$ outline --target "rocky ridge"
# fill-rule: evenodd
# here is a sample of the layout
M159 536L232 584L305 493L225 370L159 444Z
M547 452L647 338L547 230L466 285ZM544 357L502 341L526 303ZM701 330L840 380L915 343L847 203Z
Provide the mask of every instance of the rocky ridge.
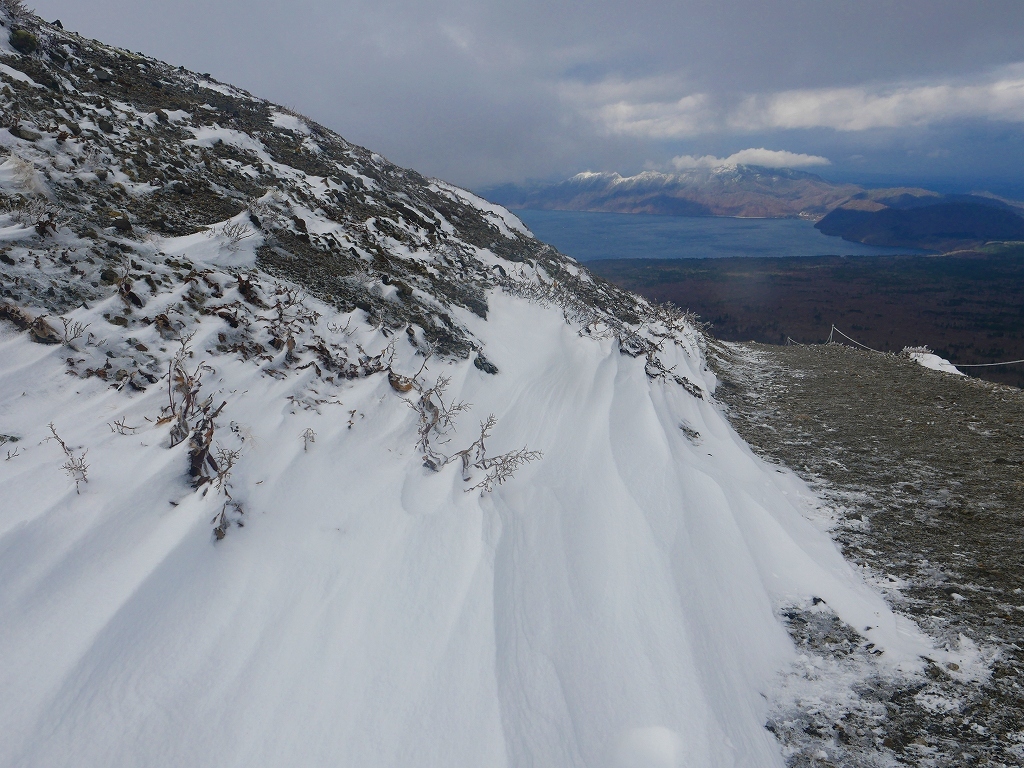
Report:
M167 337L180 335L195 314L231 315L229 330L238 331L242 306L261 312L275 305L269 281L284 281L344 312L359 311L386 336L405 329L419 347L443 356L474 356L480 368L490 369L484 352L458 319L460 311L486 317L488 288L532 281L531 292L558 293L575 314L592 315L629 337L652 307L611 285L591 278L569 259L536 239L515 219L466 191L396 166L310 120L206 76L93 41L9 8L0 50L0 107L2 111L0 183L0 277L7 318L25 327L37 322L25 306L56 315L118 295L121 304L106 315L113 328L126 332L155 322ZM211 262L202 270L172 254L183 249L188 237L210 239ZM288 344L288 330L279 324L269 337L246 348L254 355ZM184 285L183 303L156 311L157 296ZM156 372L149 362L128 373L131 383L142 387ZM56 321L41 320L39 340L58 340Z
M429 438L449 419L441 382L425 381L426 361L470 359L483 374L500 373L467 324L488 314L488 293L497 290L560 309L581 336L616 339L623 354L645 358L649 377L673 380L697 398L703 389L664 366L658 355L666 339L700 340L695 321L669 306L657 306L591 276L572 260L534 238L514 216L455 186L403 169L302 116L202 75L81 37L26 13L18 3L7 2L0 20L7 32L0 41L0 259L0 319L42 344L65 345L66 373L141 392L159 383L169 394L158 424L171 422L170 446L190 440L189 474L197 487L219 480L234 458L230 450L218 459L213 433L221 411L202 379L225 356L251 362L270 378L314 374L292 406L314 409L333 401L345 380L386 374L395 392L418 397L424 465L436 469L454 458L438 453ZM485 488L506 471L488 459ZM222 538L230 521L222 512L214 532ZM509 458L524 462L538 456L524 449Z

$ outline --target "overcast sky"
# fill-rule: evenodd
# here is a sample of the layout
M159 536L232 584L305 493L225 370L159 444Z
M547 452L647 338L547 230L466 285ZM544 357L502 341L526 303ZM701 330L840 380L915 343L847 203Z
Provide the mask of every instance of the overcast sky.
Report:
M28 0L47 21L60 18L68 29L200 71L295 109L403 165L473 188L532 179L558 179L586 169L633 173L646 168L670 170L737 159L803 167L836 178L930 178L1020 180L1024 166L1024 1L1008 0L674 0L670 2L523 0L377 0L357 2L228 0Z

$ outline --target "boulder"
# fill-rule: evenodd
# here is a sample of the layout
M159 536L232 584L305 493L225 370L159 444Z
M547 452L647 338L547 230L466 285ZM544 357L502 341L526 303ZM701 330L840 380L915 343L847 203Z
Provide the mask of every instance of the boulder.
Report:
M61 343L61 337L58 333L47 321L44 316L39 316L31 325L29 329L32 341L44 344L57 344Z
M17 138L27 141L33 142L39 140L42 136L41 134L16 124L8 129L9 133Z
M158 314L154 319L154 325L159 335L165 340L171 340L177 338L178 334L176 330L171 324L169 319L166 314Z
M24 330L28 329L32 322L31 316L21 308L5 302L0 302L0 320L5 320L12 323L20 330Z

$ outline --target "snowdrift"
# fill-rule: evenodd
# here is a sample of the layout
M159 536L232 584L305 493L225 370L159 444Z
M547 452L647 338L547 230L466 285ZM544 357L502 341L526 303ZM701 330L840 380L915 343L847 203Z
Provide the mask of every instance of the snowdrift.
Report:
M615 341L584 338L553 308L495 293L489 320L465 318L502 373L488 376L470 363L428 363L428 373L451 376L451 396L473 404L450 439L467 443L484 413L496 413L495 451L527 444L545 455L489 494L470 492L455 465L432 474L416 452L416 415L381 374L343 385L326 402L307 409L309 371L280 381L239 360L221 359L210 379L245 447L230 484L246 507L245 523L218 542L210 533L222 497L193 490L183 472L185 444L167 450L167 426L151 425L167 396L162 390L128 396L95 379L83 381L62 374L63 348L37 345L8 331L0 344L0 416L5 432L20 435L20 455L0 464L0 644L4 765L290 766L295 765L429 766L782 765L777 746L762 724L776 676L795 656L772 607L787 601L819 596L884 649L891 664L912 663L925 643L860 582L825 535L800 514L815 501L797 479L755 459L712 402L646 373L643 360L621 354ZM63 453L47 436L50 422L70 446L88 449L89 476L79 492L61 469ZM694 380L713 385L693 336L666 360ZM316 442L305 445L301 434L313 428ZM119 434L116 422L140 429Z

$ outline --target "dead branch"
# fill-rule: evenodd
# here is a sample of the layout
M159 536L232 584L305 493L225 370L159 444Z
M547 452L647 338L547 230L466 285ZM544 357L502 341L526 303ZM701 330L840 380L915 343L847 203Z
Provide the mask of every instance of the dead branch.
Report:
M240 449L230 449L220 446L218 446L214 454L217 474L214 481L219 489L223 489L230 499L230 495L226 489L230 486L227 482L233 468L237 462L241 457L242 453Z
M457 415L468 410L472 406L463 401L445 403L444 393L450 383L450 379L440 375L434 385L426 390L421 385L417 385L420 397L413 401L406 400L407 404L418 414L419 418L417 447L422 451L424 465L435 471L452 460L435 450L432 442L446 437L450 431L454 431L454 420Z
M108 424L112 432L126 436L133 434L140 428L127 425L125 417Z
M211 406L204 404L196 425L192 431L189 443L189 474L193 479L193 485L197 488L221 476L221 468L212 450L213 439L216 428L215 420L226 405L225 400L219 407L211 411Z
M232 252L237 252L239 249L243 240L253 236L253 233L245 223L241 222L230 222L219 228L212 228L207 231L207 237L213 238L222 235L227 239L227 249Z
M45 438L44 442L54 439L61 446L67 460L61 467L76 484L76 493L80 493L80 487L82 483L87 483L89 466L85 460L88 450L83 451L80 455L75 453L58 434L52 421L48 426L51 432L51 437ZM13 458L10 454L8 458Z
M73 319L61 317L64 328L62 343L66 346L73 347L73 342L83 337L91 323L82 323Z
M486 471L485 476L481 481L467 489L466 492L480 489L482 493L491 492L495 485L500 485L512 478L519 467L525 464L542 458L543 454L539 451L533 451L523 448L493 457L480 460L471 466Z
M218 541L224 538L232 521L239 527L243 527L243 523L241 517L244 513L244 509L241 503L229 498L224 503L221 510L211 521L217 523L214 532L215 537Z
M190 334L180 339L180 347L168 364L168 404L164 410L164 416L158 420L158 424L174 421L170 432L171 448L188 437L191 431L190 421L200 414L207 411L212 405L212 396L200 401L203 374L214 371L210 365L201 362L191 369L185 362L194 355L189 345L194 335Z

